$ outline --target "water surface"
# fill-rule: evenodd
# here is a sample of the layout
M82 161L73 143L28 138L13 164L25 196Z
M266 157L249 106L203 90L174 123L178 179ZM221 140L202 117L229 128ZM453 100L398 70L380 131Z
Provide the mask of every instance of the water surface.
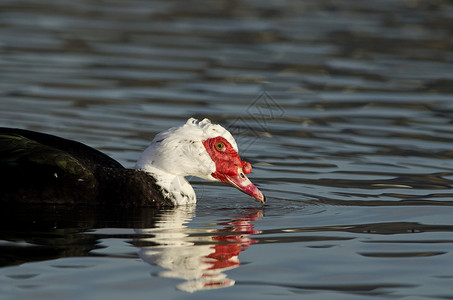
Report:
M14 1L0 3L0 125L38 130L83 142L108 154L130 168L157 132L181 124L190 117L208 118L230 129L238 141L241 156L253 164L252 178L269 199L264 207L230 187L191 178L199 199L196 206L170 210L110 210L58 207L25 207L2 211L0 234L0 293L4 299L109 299L118 297L140 299L197 299L204 298L229 299L358 299L369 298L452 299L453 232L453 65L453 5L448 1L385 0L381 1L157 1Z

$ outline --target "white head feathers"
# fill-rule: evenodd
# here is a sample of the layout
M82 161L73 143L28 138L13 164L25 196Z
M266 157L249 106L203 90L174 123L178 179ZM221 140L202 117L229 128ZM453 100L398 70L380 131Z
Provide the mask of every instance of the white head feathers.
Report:
M221 136L225 138L237 152L238 150L237 145L232 135L226 129L219 125L211 123L209 119L204 119L198 123L198 119L191 118L185 124L179 127L173 127L156 135L148 148L143 152L138 161L135 168L144 170L153 173L156 168L167 173L179 176L186 176L191 175L210 180L215 180L210 174L215 171L215 164L210 157L205 148L202 142L210 138Z
M236 142L230 132L224 128L220 125L216 124L212 124L210 120L206 118L199 122L194 118L189 118L186 124L175 129L178 131L184 132L189 131L193 135L197 131L197 135L201 141L211 138L215 137L220 136L224 137L232 146L237 152L238 148Z
M168 197L177 205L196 203L196 196L192 187L184 177L190 175L209 180L216 180L211 174L216 171L216 166L203 145L203 141L212 138L220 136L224 137L232 146L237 152L237 145L234 139L230 133L220 125L212 124L207 118L199 122L195 118L190 118L185 124L179 127L171 128L156 135L148 148L147 147L136 163L135 169L139 169L150 173L156 180L156 182L162 189L163 194Z

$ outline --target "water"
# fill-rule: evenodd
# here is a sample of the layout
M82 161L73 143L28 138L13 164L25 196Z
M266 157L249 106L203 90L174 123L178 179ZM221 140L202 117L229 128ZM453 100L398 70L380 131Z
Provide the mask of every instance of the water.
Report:
M12 211L2 211L0 241L0 299L107 299L116 298L151 299L243 299L392 299L452 299L453 185L453 44L453 5L448 1L387 0L383 1L160 1L14 1L0 3L0 125L37 130L84 142L108 154L129 168L157 132L184 122L188 117L209 118L229 128L238 140L241 156L253 164L252 179L268 197L264 207L232 188L192 178L199 200L195 207L161 211L146 210L108 211L91 209L45 208L27 207Z

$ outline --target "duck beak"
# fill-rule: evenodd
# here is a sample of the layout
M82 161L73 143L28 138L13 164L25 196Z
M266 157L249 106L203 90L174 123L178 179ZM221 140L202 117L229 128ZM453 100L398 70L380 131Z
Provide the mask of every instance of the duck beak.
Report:
M213 176L223 182L232 186L249 195L259 202L263 204L265 203L265 197L262 193L247 177L242 169L243 168L238 168L237 174L224 174L217 172L213 174Z

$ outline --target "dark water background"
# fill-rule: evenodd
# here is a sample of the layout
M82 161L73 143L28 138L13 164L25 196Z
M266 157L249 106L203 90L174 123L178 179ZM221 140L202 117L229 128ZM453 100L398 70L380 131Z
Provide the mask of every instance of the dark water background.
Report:
M255 166L251 177L269 198L263 207L232 188L192 178L199 199L197 206L164 211L72 209L31 207L1 212L0 247L0 299L402 299L453 299L453 2L444 0L316 1L134 1L49 1L0 1L0 125L37 130L81 141L104 152L130 168L156 133L182 123L190 117L208 118L229 128L237 138L241 155Z

